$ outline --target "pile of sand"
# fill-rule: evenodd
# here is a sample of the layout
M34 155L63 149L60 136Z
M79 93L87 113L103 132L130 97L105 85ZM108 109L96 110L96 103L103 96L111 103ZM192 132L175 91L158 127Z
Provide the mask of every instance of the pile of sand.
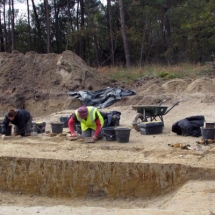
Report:
M48 114L69 108L75 108L81 105L80 101L72 98L66 94L70 91L74 91L85 90L92 91L104 88L108 86L113 87L122 87L136 91L137 95L129 97L124 97L114 105L158 104L165 99L170 102L175 101L177 95L181 96L186 94L189 95L204 93L210 94L214 92L215 88L215 79L201 78L192 81L180 79L175 79L166 81L159 78L143 78L129 85L124 82L120 83L115 80L110 80L107 74L99 72L95 69L90 67L77 55L70 51L65 51L61 54L39 54L35 52L29 52L25 54L15 51L11 54L7 53L0 53L0 73L1 77L0 82L0 102L1 100L0 112L5 112L9 107L24 108L28 110L36 116ZM215 99L207 94L207 97L202 97L202 101L208 101Z
M163 88L165 92L170 93L178 93L185 92L183 91L187 88L188 84L185 80L179 79L176 79L168 81L162 85L162 89Z
M210 93L214 92L215 88L215 85L211 79L205 78L200 78L196 80L195 80L191 83L189 84L185 90L186 93Z
M67 108L72 103L66 92L80 90L96 90L108 85L109 78L105 77L105 78L94 69L86 65L86 63L79 57L71 51L65 51L61 54L39 54L35 52L29 52L25 54L15 51L11 54L7 53L0 53L0 73L1 77L0 84L0 90L1 94L0 98L1 104L0 111L5 112L9 107L24 108L30 111L35 115L47 114Z

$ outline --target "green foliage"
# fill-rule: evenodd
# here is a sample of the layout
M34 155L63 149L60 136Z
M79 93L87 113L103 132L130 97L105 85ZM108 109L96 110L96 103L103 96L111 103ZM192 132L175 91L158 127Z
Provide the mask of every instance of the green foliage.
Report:
M29 51L28 45L29 40L28 29L27 21L24 19L21 18L17 20L16 25L15 33L16 39L16 49L23 53L27 52L28 51Z
M162 78L164 80L177 78L177 75L172 73L173 72L166 71L162 71L158 73L158 77Z
M129 69L122 67L123 66L106 68L105 73L107 75L111 78L116 80L121 81L128 83L132 82L133 80L137 80L143 78L160 78L164 80L166 80L178 78L184 78L184 79L188 78L209 77L213 77L214 75L214 71L213 67L209 64L202 65L196 64L184 63L186 64L174 65L167 65L167 66L156 64L150 65L146 65L143 67L132 67Z
M157 0L153 1L149 0L123 0L125 16L125 22L127 37L129 45L132 64L146 67L147 64L174 64L186 62L196 63L197 62L203 63L211 60L212 53L215 53L215 15L214 17L215 4L215 0ZM71 50L81 57L90 65L94 66L98 64L102 66L111 64L111 52L109 16L107 5L102 5L99 0L79 1L75 3L77 1L56 0L58 1L49 1L50 19L51 31L50 35L51 43L51 52L62 53L66 48ZM47 34L44 3L40 2L36 7L40 27L39 31L37 25L36 18L30 5L30 25L31 29L30 34L32 51L36 51L42 53L46 53L46 46ZM111 1L111 8L112 20L111 18L114 52L114 65L125 65L125 56L123 40L121 31L118 1ZM29 41L29 30L25 16L18 16L16 11L15 35L16 49L24 53L28 51ZM180 77L181 73L177 74L170 72L172 70L161 70L161 78L169 78ZM126 76L127 80L140 77L139 72L136 75L120 71L118 76ZM6 20L6 31L8 37L3 41L7 41L7 46L10 47L10 34L8 24ZM147 72L149 76L155 73L151 69ZM5 29L2 28L2 34L5 35ZM83 8L79 3L83 2ZM71 17L67 16L71 13ZM2 18L2 26L4 23Z
M174 50L177 50L177 53L175 52L179 57L183 49L183 59L186 59L192 62L200 62L204 59L205 60L210 60L210 54L213 52L211 48L214 44L213 40L208 39L215 35L215 30L214 26L215 18L213 14L213 8L215 7L215 3L213 0L205 1L192 0L188 0L183 3L181 7L175 7L170 14L173 26L176 26L175 30L172 35L173 41Z

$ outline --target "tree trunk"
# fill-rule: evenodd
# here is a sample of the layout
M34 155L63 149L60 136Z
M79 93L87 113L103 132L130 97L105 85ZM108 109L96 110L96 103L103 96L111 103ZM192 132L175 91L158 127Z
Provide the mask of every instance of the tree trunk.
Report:
M6 21L6 13L5 6L5 2L4 0L3 11L3 18L4 26L3 24L4 28L4 32L3 36L4 40L3 38L4 42L4 51L7 51L7 40L8 42L7 38L7 34Z
M130 56L130 52L128 44L126 32L125 25L124 15L123 0L119 0L119 4L120 18L121 29L123 41L125 54L126 64L126 65L128 69L131 65Z
M114 57L114 52L113 39L112 24L112 17L111 4L111 0L107 0L107 7L109 26L110 43L111 51L111 65L113 66L115 62Z
M96 34L93 32L91 34L91 38L93 39L94 47L93 45L94 49L94 50L96 58L96 65L99 66L99 61L98 50L98 46ZM89 0L86 4L85 2L86 8L85 6L86 10L87 17L88 23L88 27L89 25L90 30L94 29L94 26L92 21L90 12L89 7Z
M60 47L60 42L59 44L60 39L59 34L59 16L58 18L59 12L59 7L56 3L56 0L54 0L54 8L55 16L54 14L55 18L55 24L56 38L57 52L58 53L60 53L61 52Z
M44 4L46 13L46 22L47 36L47 53L50 53L50 22L49 9L48 0L44 0Z
M28 44L28 49L30 52L31 48L31 34L30 19L29 4L29 0L27 0L27 14L28 28L28 41L29 39Z
M85 26L84 27L85 23L84 18L85 12L84 8L85 9L84 1L82 0L80 0L80 7L81 19L80 23L81 21L80 28L81 34L85 31L84 30ZM85 42L83 36L81 35L80 34L79 39L79 44L80 42L79 49L79 53L81 58L84 59L85 59Z
M9 0L9 4L8 19L8 44L9 42L8 47L8 51L11 52L11 47L12 49L11 44L12 46L11 39L11 17L10 19L11 15L11 0Z
M168 15L167 15L169 10L171 9L170 5L170 1L167 1L165 9L165 23L166 37L166 41L165 39L166 45L166 49L168 49L168 48L171 44L171 32L170 21Z
M70 13L70 8L73 8L75 6L75 2L74 1L72 5L70 1L71 0L67 0L67 9L68 23L69 29L73 30L72 20L71 11Z
M14 0L11 0L11 8L12 6L11 15L11 26L12 30L11 31L11 40L12 44L11 47L12 51L15 50L16 46L15 48L15 36L14 21Z
M80 2L81 1L77 0L76 8L75 12L76 10L75 25L75 26L77 30L78 33L80 29L79 22L79 16L80 6ZM79 46L80 40L80 38L78 38L78 40L74 45L75 52L79 55L80 47L79 48L80 44ZM68 41L68 38L67 39Z
M38 16L35 5L34 0L32 0L32 4L35 18L36 22L36 26L38 33L38 42L39 52L42 52L43 50L42 42L41 37L41 31L40 24Z
M4 50L4 48L3 43L4 45L3 40L3 34L2 27L1 14L1 9L0 11L0 52L3 52Z

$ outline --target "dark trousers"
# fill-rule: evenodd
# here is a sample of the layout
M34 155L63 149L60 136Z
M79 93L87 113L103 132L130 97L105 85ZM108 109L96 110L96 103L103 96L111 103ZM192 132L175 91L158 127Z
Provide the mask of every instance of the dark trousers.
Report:
M95 132L96 131L90 128L89 128L84 131L82 131L83 138L84 137L92 137L94 134ZM101 129L99 134L97 138L100 139L102 139L104 135L102 129Z
M25 123L25 135L30 135L31 133L32 122L32 118L30 115L30 117ZM18 127L16 126L14 126L14 134L20 135L20 131Z

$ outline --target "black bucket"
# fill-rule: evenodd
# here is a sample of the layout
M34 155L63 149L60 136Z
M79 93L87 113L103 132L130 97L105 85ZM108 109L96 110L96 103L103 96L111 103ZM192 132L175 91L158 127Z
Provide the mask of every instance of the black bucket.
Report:
M77 133L81 135L82 134L81 125L82 124L75 124L76 129Z
M215 128L205 128L201 127L201 132L203 140L204 139L210 139L214 140L215 138Z
M116 141L116 134L115 127L107 127L103 128L104 137L105 136L107 141Z
M71 117L66 116L62 116L59 118L60 122L64 123L64 128L68 128L68 122L70 118Z
M32 122L32 126L31 124L32 128L32 133L33 131L34 126L36 128L36 132L39 133L44 133L45 132L46 122Z
M63 126L64 124L60 122L59 123L57 122L53 122L55 123L51 123L52 133L56 133L56 134L64 132L63 131Z
M120 125L119 122L120 124L120 119L115 119L115 126L119 126Z
M12 132L12 125L8 125L6 130L6 134L4 135L8 136L11 136ZM2 127L3 123L0 123L0 132L2 135Z
M115 128L116 134L116 138L119 143L125 143L129 142L130 133L131 129L129 128Z
M11 136L12 132L12 125L8 125L6 132L6 136Z

